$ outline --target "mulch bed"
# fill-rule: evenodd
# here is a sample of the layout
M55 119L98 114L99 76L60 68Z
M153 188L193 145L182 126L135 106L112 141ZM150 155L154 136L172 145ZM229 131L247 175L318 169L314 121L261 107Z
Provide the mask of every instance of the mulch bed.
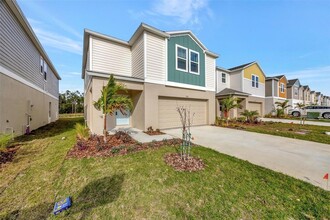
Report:
M173 167L175 170L180 171L187 171L192 172L196 171L203 170L205 165L201 158L195 158L190 156L188 159L184 160L182 159L180 154L176 153L172 153L170 154L166 154L164 159L166 163L167 164Z
M4 151L0 151L0 167L3 164L10 162L13 160L16 153L18 149L17 147L10 147L12 148L8 148Z
M144 133L145 133L152 136L153 135L162 135L166 133L164 133L156 130L154 131L144 131Z
M116 135L111 135L107 136L107 140L104 144L103 136L93 135L87 140L78 140L76 145L68 153L68 157L80 158L99 157L111 157L119 155L124 155L142 150L149 149L159 148L163 146L177 146L181 144L181 139L172 139L160 141L155 141L148 143L140 143L131 138L126 132L120 131L115 134Z

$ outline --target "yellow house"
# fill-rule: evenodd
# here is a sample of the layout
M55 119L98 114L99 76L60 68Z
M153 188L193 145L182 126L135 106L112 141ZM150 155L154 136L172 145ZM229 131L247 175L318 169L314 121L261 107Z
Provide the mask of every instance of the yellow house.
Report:
M239 98L242 109L234 109L231 113L230 117L239 117L241 112L246 109L252 111L257 111L261 117L265 112L265 81L266 77L264 72L258 63L254 61L249 63L238 66L228 69L217 67L217 92L216 96L218 101L219 110L216 115L221 116L221 100L229 96L233 96Z

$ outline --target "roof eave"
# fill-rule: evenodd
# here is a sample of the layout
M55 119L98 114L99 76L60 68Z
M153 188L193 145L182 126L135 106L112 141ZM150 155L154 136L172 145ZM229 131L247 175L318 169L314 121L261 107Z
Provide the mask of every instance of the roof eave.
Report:
M25 31L28 35L31 40L43 58L44 59L47 61L48 65L51 69L59 81L61 78L53 64L45 51L43 47L38 39L29 23L18 5L16 1L9 0L5 0L5 1L11 10L14 14L17 19L20 23Z

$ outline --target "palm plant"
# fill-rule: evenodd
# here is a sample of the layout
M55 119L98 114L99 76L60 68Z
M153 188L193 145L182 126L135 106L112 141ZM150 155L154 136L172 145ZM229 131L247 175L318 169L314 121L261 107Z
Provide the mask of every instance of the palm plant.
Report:
M132 110L133 104L132 99L126 96L127 95L118 94L119 91L128 92L123 84L116 83L114 78L111 74L108 82L107 85L102 88L101 92L101 96L95 103L94 101L94 106L97 110L102 111L104 122L104 127L103 131L104 135L104 142L106 142L107 129L106 122L106 116L109 115L113 115L118 109L122 114L126 115L126 110Z
M240 113L240 114L245 117L246 117L247 122L250 123L259 115L258 111L254 111L244 110L245 111Z
M284 102L280 102L278 101L274 103L277 105L277 117L280 117L284 115L285 111L285 109L289 108L290 107L292 106L290 105L288 105L289 100L285 100Z
M235 97L229 96L221 101L222 111L224 112L224 116L226 119L226 123L228 127L229 114L230 110L237 108L242 108L241 104L239 103L239 99Z
M300 124L303 124L303 119L302 110L305 106L305 104L301 103L297 103L296 105L299 110L300 114Z

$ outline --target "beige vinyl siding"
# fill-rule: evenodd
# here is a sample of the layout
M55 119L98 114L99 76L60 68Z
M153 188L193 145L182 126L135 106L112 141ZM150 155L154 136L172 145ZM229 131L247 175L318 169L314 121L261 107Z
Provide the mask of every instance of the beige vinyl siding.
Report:
M179 115L176 109L179 106L184 106L190 109L191 114L195 113L193 120L193 125L203 125L207 124L207 101L202 100L188 99L183 99L164 97L160 97L158 101L158 107L159 127L160 129L180 127L181 123Z
M164 82L166 77L166 72L165 74L166 66L166 47L165 49L166 43L164 38L163 38L147 32L146 35L146 66L146 70L147 74L146 79L151 80Z
M137 41L136 41L132 47L132 76L138 78L144 78L144 42L143 33Z
M6 68L10 70L19 76L32 83L38 87L49 91L54 96L58 97L58 80L52 71L48 64L47 82L44 81L44 76L40 72L40 54L26 33L12 13L4 1L0 1L0 37L1 41L0 48L0 65L2 65Z
M131 53L130 46L110 41L108 41L95 37L91 37L91 44L92 49L91 53L92 57L91 65L92 71L99 72L110 73L118 75L128 76L132 76L131 69Z
M214 91L215 91L215 78L216 74L215 72L216 70L215 59L207 55L205 57L205 70L206 84L206 88L211 90Z

